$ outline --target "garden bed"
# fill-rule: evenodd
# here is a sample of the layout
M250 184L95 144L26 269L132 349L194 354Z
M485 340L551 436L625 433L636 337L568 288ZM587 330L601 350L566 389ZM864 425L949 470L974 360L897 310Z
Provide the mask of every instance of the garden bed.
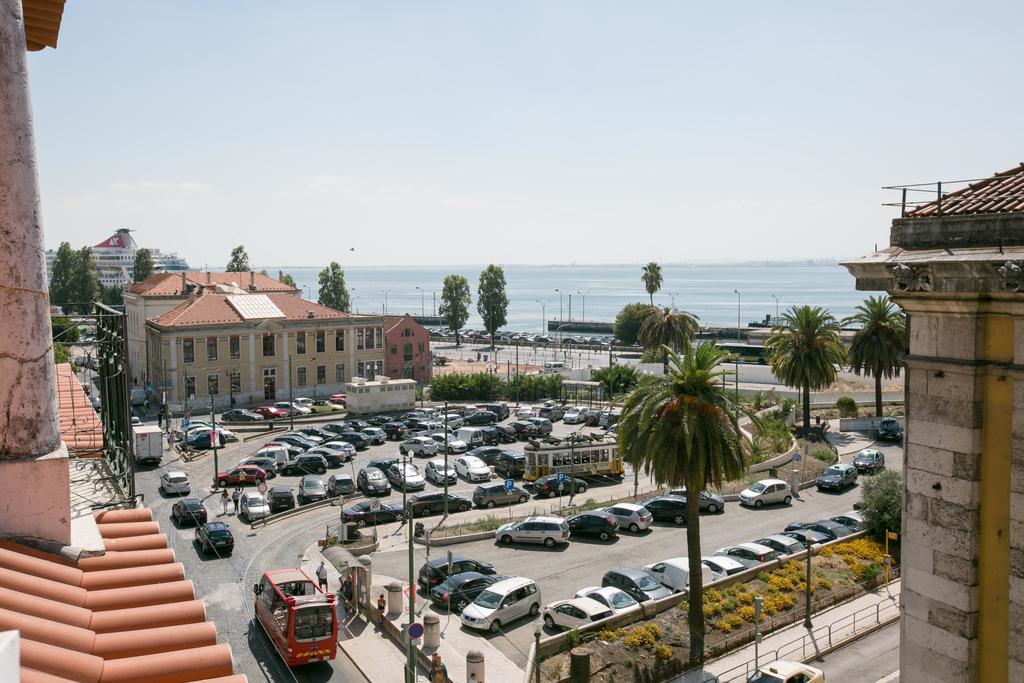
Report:
M570 636L569 644L590 653L591 682L664 680L683 671L687 665L689 641L686 600L682 600L678 606L630 627L585 634L580 642ZM761 572L752 581L734 584L722 589L710 588L704 591L704 612L706 621L705 656L710 659L753 640L754 596L761 595L764 599L760 626L762 635L798 621L804 617L805 563L792 561L775 570ZM861 538L822 549L812 560L812 593L815 611L849 600L874 588L881 582L883 549L877 541ZM566 681L569 670L569 652L563 652L542 661L542 680L550 682Z

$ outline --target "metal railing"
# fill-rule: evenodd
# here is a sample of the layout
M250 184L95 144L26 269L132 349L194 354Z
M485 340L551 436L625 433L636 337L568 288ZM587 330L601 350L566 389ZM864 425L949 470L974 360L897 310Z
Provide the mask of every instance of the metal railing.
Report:
M901 217L906 216L908 212L932 203L936 204L936 216L942 216L944 212L953 209L959 204L979 201L989 203L1004 201L1024 201L1024 193L1016 192L997 194L985 194L979 197L971 192L960 197L955 194L975 183L986 181L1000 182L1001 178L997 176L986 178L970 179L889 186L882 186L883 190L896 191L902 194L899 202L882 202L883 206L901 207Z

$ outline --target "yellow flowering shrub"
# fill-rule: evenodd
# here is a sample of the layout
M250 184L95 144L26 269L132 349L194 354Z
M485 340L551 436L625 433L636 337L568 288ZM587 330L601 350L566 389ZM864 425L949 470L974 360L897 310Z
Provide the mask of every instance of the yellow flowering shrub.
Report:
M657 659L663 660L667 660L673 658L673 652L671 648L667 646L662 644L657 644L654 650L654 653Z

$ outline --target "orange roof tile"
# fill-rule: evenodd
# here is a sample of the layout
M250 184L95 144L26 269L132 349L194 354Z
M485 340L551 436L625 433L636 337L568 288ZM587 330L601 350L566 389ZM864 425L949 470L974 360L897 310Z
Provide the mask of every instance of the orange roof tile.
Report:
M83 388L69 363L56 364L59 430L62 439L70 450L77 456L102 456L103 438L102 426L98 416L85 394Z
M228 296L246 296L225 294L213 291L203 291L180 304L166 313L148 322L163 327L185 327L236 324L247 322L228 301ZM267 293L267 297L286 317L275 319L292 321L309 320L344 320L355 316L289 294L277 293Z
M968 215L1024 212L1024 163L1006 171L998 173L991 177L971 184L960 190L943 195L940 214L938 201L920 205L904 214L906 218L921 218L956 215Z
M222 683L246 683L246 676L234 674L230 646L217 643L215 626L206 620L204 604L195 598L191 582L185 580L181 563L177 563L149 509L139 508L93 513L108 550L105 555L71 562L61 557L10 542L0 542L0 629L18 629L21 634L21 678L27 683L81 682L86 683L179 683L207 681ZM124 551L110 548L128 539L135 539Z
M184 274L187 283L196 287L214 284L227 285L234 284L243 290L261 293L276 292L296 294L298 289L261 273L237 272L214 272L193 271L182 273L158 273L143 281L128 286L126 291L144 296L184 296L188 293L182 290L182 275Z
M26 48L30 51L37 51L47 47L56 47L64 8L65 0L22 0L24 19L24 28L26 40Z

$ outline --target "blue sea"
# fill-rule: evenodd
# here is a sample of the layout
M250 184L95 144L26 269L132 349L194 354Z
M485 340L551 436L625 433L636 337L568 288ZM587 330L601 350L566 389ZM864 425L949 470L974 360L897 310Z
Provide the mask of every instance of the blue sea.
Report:
M813 304L828 308L838 319L848 315L869 293L855 291L853 277L839 265L739 264L735 265L663 265L663 289L653 297L657 305L672 305L696 315L703 325L736 326L738 313L742 326L776 313L776 298L780 312L793 305ZM508 330L540 332L542 325L542 301L547 319L611 321L626 303L649 301L641 279L641 265L565 265L561 266L504 266L509 301ZM379 313L385 310L389 314L435 314L444 276L460 273L469 280L474 298L468 328L483 327L476 310L476 288L482 266L454 266L450 267L345 267L344 272L354 312ZM319 267L264 267L275 278L279 269L292 275L299 287L308 288L308 298L317 299Z

